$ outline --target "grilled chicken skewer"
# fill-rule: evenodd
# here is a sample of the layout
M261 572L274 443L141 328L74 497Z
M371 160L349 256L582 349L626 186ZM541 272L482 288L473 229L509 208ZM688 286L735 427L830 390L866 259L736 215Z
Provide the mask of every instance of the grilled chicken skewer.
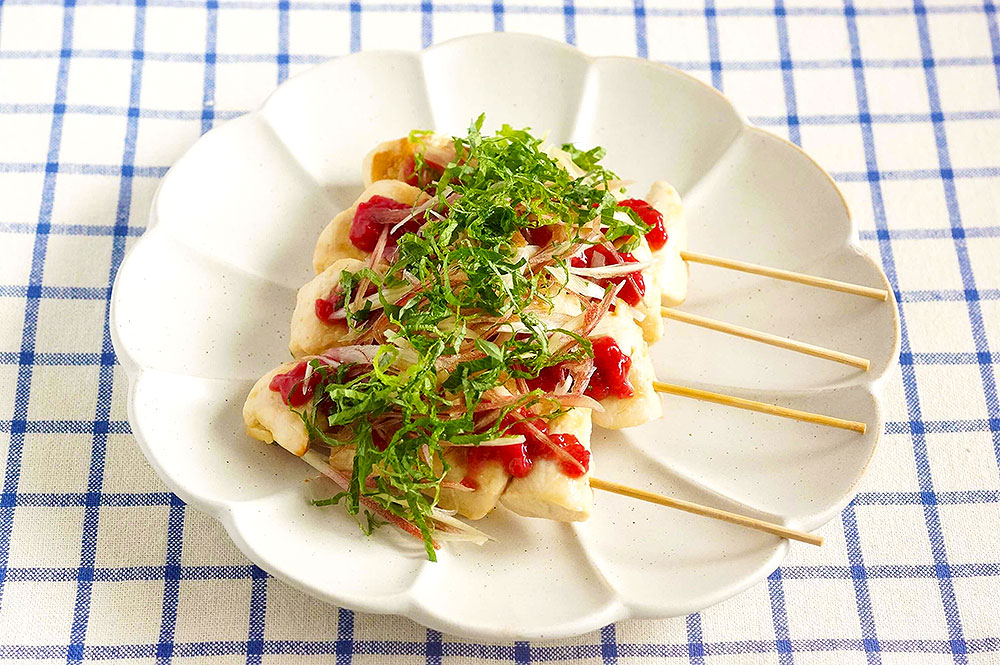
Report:
M441 456L448 467L440 492L439 506L473 520L483 518L501 501L511 510L524 516L573 521L588 519L591 511L592 496L589 484L589 456L591 428L590 408L567 408L564 413L548 423L529 418L513 424L506 433L533 442L527 449L514 445L449 446ZM246 430L250 436L266 443L276 443L299 458L305 456L314 440L305 424L306 418L316 422L317 401L310 363L333 367L341 363L333 357L364 362L366 352L357 347L329 350L331 355L286 363L261 377L251 390L243 409ZM355 451L352 446L331 447L329 465L350 476ZM547 454L537 437L549 437L564 445L578 464ZM435 465L439 472L444 466L439 462Z
M672 319L858 368L866 372L871 364L867 359L784 337L681 312L673 308L683 303L687 295L690 263L701 263L881 300L887 300L887 291L760 265L687 251L688 231L680 196L670 184L664 181L655 181L644 199L624 199L621 204L634 208L654 230L646 237L657 266L651 271L660 284L662 315ZM431 135L414 142L405 138L382 143L370 152L363 165L363 178L366 186L393 180L427 183L438 176L455 156L454 146L448 138ZM659 340L661 323L655 315L643 322L649 343ZM415 154L422 151L431 156L419 177L414 172ZM579 170L570 159L560 160L568 170ZM644 274L648 283L652 276Z

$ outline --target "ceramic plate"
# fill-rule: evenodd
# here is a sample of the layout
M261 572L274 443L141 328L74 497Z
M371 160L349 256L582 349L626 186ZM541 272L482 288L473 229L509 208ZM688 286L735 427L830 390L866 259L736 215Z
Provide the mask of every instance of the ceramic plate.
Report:
M256 377L288 358L287 334L297 288L311 277L312 247L322 227L361 192L360 160L374 144L420 127L457 135L483 110L492 126L505 122L550 132L550 140L606 147L608 167L636 182L631 191L641 197L652 180L670 180L685 198L692 249L889 289L884 274L861 249L844 200L830 177L798 148L750 125L720 93L677 70L631 58L590 58L569 46L535 37L492 34L454 40L420 53L378 51L340 58L309 70L282 85L260 109L207 132L165 176L152 207L149 229L124 260L116 280L111 314L115 348L130 380L129 416L137 441L167 485L189 504L217 516L245 555L270 573L326 601L362 611L401 614L441 631L485 638L554 637L578 634L619 619L679 616L714 604L768 576L781 562L790 544L775 537L611 495L597 494L591 520L573 525L520 518L500 508L478 525L497 540L485 546L448 546L435 564L424 560L421 548L385 527L368 539L341 509L308 506L302 480L315 474L302 462L279 448L250 440L243 432L241 405ZM664 420L628 431L594 433L596 476L813 530L829 520L849 501L875 449L883 425L878 402L879 381L896 360L898 329L895 305L712 268L694 266L686 310L868 357L873 361L869 373L672 322L652 353L660 379L867 422L866 436L666 396Z

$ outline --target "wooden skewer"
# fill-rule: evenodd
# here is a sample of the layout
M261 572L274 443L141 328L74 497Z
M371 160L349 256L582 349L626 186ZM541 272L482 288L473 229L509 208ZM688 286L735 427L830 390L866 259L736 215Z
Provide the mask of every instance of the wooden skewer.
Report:
M771 334L666 307L662 307L661 312L663 317L752 340L773 346L849 365L867 371L870 366L870 361L864 358Z
M589 482L592 488L609 492L636 499L735 524L767 533L817 546L823 545L823 537L789 528L770 522L666 496L592 477Z
M884 290L816 276L740 261L685 251L681 251L680 256L685 261L705 264L764 276L807 285L861 296L883 301L887 300L888 292Z
M676 395L777 416L853 431L864 434L867 428L865 423L837 418L820 414L793 409L733 396L692 388L654 381L653 386L657 392Z

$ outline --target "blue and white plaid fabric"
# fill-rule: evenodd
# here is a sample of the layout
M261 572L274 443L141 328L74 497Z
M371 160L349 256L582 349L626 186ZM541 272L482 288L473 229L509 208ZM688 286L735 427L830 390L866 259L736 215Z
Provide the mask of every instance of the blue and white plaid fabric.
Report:
M0 448L5 454L0 511L0 660L44 662L351 663L591 662L790 663L1000 663L1000 412L996 388L1000 333L1000 34L994 0L839 2L832 0L689 0L643 4L643 0L408 1L393 2L252 0L0 0ZM683 619L624 623L561 642L484 645L428 631L405 619L365 615L328 607L277 582L243 559L216 522L191 510L164 488L134 445L125 413L125 382L111 347L106 319L111 282L125 251L143 231L152 194L167 167L208 128L254 107L282 80L314 63L360 49L419 48L460 34L493 30L533 32L574 43L590 53L638 55L678 66L722 90L757 123L800 144L834 174L851 203L865 244L880 259L895 288L903 319L902 360L886 385L887 434L855 501L823 530L824 548L793 547L786 564L766 581L728 602Z

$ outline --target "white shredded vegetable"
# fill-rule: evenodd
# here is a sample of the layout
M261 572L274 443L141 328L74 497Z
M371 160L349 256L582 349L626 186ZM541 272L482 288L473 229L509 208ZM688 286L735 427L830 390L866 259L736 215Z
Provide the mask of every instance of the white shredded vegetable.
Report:
M433 507L432 512L432 518L441 524L451 527L457 531L436 530L434 536L438 541L469 542L479 545L483 545L487 542L495 539L485 533L454 517L439 507Z
M450 444L456 447L494 447L520 444L525 442L525 437L520 435L514 435L516 436L497 437L499 438L484 441L478 444Z
M562 282L563 286L567 289L589 298L599 299L603 298L605 292L604 288L591 281L582 278L572 273L568 274L556 266L546 266L546 269L555 277Z
M569 272L576 275L599 278L603 278L621 276L641 271L651 267L655 264L654 260L645 261L593 267L568 267Z

